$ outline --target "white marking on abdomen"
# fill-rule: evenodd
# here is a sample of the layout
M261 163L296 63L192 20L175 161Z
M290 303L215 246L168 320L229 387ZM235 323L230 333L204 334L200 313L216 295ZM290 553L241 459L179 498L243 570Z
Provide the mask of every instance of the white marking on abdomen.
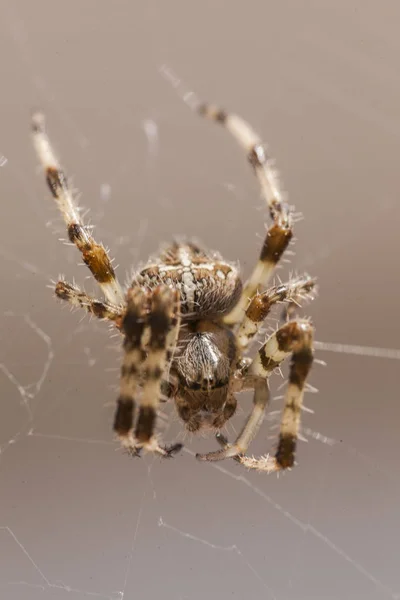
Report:
M184 268L182 278L183 291L185 295L188 308L189 312L193 311L195 300L195 291L196 287L192 271L191 271L190 267Z
M195 291L196 287L194 277L192 270L192 263L189 251L185 246L179 248L178 254L179 260L183 268L182 279L182 291L186 299L187 308L189 312L192 312L194 308L195 296Z

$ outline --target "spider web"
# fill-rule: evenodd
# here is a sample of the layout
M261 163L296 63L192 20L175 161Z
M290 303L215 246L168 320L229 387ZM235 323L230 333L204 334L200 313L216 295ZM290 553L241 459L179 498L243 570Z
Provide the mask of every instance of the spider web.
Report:
M197 12L196 25L184 3L174 1L168 11L156 0L134 13L126 3L119 5L126 18L98 6L72 4L53 22L54 8L50 3L3 2L2 15L3 97L4 134L0 140L0 176L6 225L0 245L4 276L0 310L2 413L0 428L0 590L5 599L74 598L196 600L203 597L292 599L303 598L400 599L396 524L399 505L397 373L400 356L396 328L398 284L396 252L397 180L399 86L395 59L398 43L390 2L380 5L381 17L370 3L347 6L343 25L344 4L307 2L291 16L305 26L294 29L287 23L285 11L272 5L256 20L243 9L231 8L234 37L226 28L226 7ZM108 244L119 263L119 277L175 233L191 232L230 258L240 257L247 274L256 255L265 211L241 155L226 135L196 121L167 82L182 80L175 70L212 100L222 98L268 131L285 183L306 217L297 227L296 257L278 273L283 279L291 269L314 272L320 280L320 298L307 310L318 325L317 358L329 364L314 366L311 381L320 394L307 394L306 404L315 414L304 414L297 469L278 478L249 473L230 462L203 465L194 461L194 453L215 447L213 438L186 439L183 454L170 462L147 457L134 461L121 454L110 433L120 360L119 337L112 338L105 325L58 307L47 287L61 270L68 280L86 278L75 250L55 243L66 234L40 178L34 176L35 161L27 133L28 111L40 105L47 111L51 136L69 171L75 173L98 238ZM275 401L251 450L265 453L275 442L281 404L281 380L274 378ZM173 412L166 406L161 417L161 433L169 442L183 434ZM278 63L269 65L268 96L260 77L263 54L279 47ZM266 17L290 29L282 46L278 32L265 41ZM251 398L246 398L227 432L232 439L250 408ZM218 55L221 31L226 35L225 56ZM207 28L209 47L205 56L202 32ZM247 90L264 101L249 102ZM243 52L255 71L244 68ZM301 68L291 66L295 56ZM96 289L88 278L87 289Z

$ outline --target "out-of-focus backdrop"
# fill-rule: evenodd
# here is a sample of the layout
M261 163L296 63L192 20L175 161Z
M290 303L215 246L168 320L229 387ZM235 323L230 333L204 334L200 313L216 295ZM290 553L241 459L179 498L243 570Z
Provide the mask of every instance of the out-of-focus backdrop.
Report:
M1 209L0 382L0 597L8 600L121 599L203 600L207 598L371 600L399 599L398 538L400 487L399 468L399 270L400 40L398 34L400 6L392 0L304 0L300 2L186 2L182 0L131 2L1 0L0 7L0 173ZM135 461L120 453L111 430L119 374L120 338L111 336L106 326L58 304L47 286L61 274L98 293L75 249L58 242L67 235L37 165L30 138L30 113L38 107L45 111L52 140L81 197L97 236L113 251L120 278L175 234L193 235L231 260L239 259L245 275L249 273L258 253L268 217L246 158L225 131L194 116L163 73L169 69L202 98L243 115L270 145L291 201L305 217L296 227L296 254L278 275L306 271L319 277L320 295L304 312L313 318L321 348L315 355L328 365L315 364L310 381L320 392L306 395L306 405L316 412L303 414L303 434L309 443L299 443L297 468L281 477L248 473L233 461L214 465L196 463L193 452L217 449L215 439L186 439L184 453L164 463L150 456ZM279 414L267 418L251 450L257 455L274 446ZM166 441L183 435L173 409L165 408L161 429ZM228 429L230 439L242 424L252 400L244 395L239 412ZM274 395L282 394L278 375L272 383ZM270 411L280 410L282 402L276 399Z

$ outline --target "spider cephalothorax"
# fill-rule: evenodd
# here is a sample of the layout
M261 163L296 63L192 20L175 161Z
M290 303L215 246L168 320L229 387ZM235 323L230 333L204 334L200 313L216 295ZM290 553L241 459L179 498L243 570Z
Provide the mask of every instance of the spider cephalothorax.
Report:
M198 114L224 125L246 151L248 159L258 179L272 219L257 263L245 286L241 284L238 268L215 252L206 251L194 242L177 241L165 248L136 273L126 293L121 290L105 248L96 242L83 224L75 201L45 132L43 115L35 115L33 122L34 143L46 173L47 182L67 225L69 238L81 251L84 261L103 290L106 301L96 300L67 282L58 281L55 295L75 306L79 306L99 318L114 322L123 335L123 359L114 428L123 446L136 456L142 448L168 457L182 447L178 442L167 448L160 444L155 434L157 412L162 396L174 400L177 411L187 430L195 432L203 428L216 428L221 450L196 457L210 461L233 458L250 468L270 472L293 467L305 384L313 359L313 328L308 320L295 318L294 309L302 298L311 298L315 287L315 281L306 275L267 289L266 285L292 237L292 210L281 195L275 171L262 143L246 122L211 106L198 104ZM267 455L258 459L247 456L247 449L260 427L269 398L269 377L290 354L291 363L278 444L274 456ZM219 431L235 412L237 403L236 394L246 389L254 390L253 409L235 443L230 444ZM279 302L286 303L286 322L267 338L253 358L247 353L272 307Z

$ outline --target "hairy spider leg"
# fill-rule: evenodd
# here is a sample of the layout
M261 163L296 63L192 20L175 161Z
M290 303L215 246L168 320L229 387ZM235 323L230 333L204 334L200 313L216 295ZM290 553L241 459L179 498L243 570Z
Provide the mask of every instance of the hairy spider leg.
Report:
M45 130L45 123L44 116L40 113L34 113L32 121L32 128L34 145L38 156L46 175L46 181L66 224L70 242L75 244L81 253L84 261L100 286L107 300L114 305L124 305L124 295L120 285L116 278L112 263L104 247L96 242L82 222L77 204L69 187L67 179L57 159Z
M271 277L277 264L291 241L293 234L292 210L284 198L280 188L277 173L274 167L273 162L267 153L266 146L247 122L237 115L228 113L210 104L201 104L196 108L199 114L222 125L229 131L244 150L258 180L273 223L268 229L257 264L245 285L240 300L230 313L224 317L224 322L231 325L241 322L250 298L260 289L264 288Z

